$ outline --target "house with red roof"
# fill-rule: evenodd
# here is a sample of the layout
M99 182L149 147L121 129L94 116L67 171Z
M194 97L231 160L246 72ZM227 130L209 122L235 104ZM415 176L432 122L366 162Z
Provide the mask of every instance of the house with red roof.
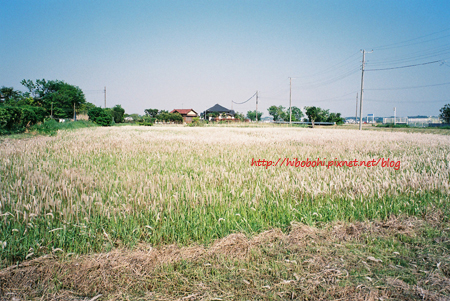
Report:
M198 117L198 114L192 109L175 109L170 112L171 113L178 113L183 117L183 121L186 123L190 123L192 122L194 117Z

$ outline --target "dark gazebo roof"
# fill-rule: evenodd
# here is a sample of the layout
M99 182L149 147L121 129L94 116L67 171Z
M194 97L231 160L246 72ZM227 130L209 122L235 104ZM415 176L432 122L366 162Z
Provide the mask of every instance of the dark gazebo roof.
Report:
M204 111L206 112L210 112L227 113L233 115L235 114L234 110L230 110L218 104L217 104L212 107Z

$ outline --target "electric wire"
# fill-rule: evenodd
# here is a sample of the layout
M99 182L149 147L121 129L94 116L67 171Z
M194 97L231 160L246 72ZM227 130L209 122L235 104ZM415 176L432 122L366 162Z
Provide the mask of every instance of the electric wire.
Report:
M436 60L438 61L434 61L418 64L416 64L404 66L394 67L389 68L371 69L367 69L363 71L381 71L388 70L399 69L412 67L424 65L432 64L440 62L443 62L443 60Z
M238 103L233 101L232 102L232 103L237 104L243 104L249 101L254 97L256 96L257 92L254 92L256 93L247 100L243 102Z
M347 101L350 99L337 100L340 98L347 97L345 96L353 95L359 91L352 91L352 92L336 97L326 99L314 100L305 100L305 102L318 102L333 101L331 100L338 101ZM351 100L354 101L354 100L355 99Z
M387 103L426 103L449 102L450 100L450 99L446 100L441 100L419 101L414 101L408 100L404 101L398 100L381 100L368 98L364 98L364 101L372 102Z
M434 49L429 51L419 51L411 54L418 54L420 55L416 55L407 57L401 56L401 58L394 58L386 60L368 60L367 63L371 66L390 64L403 63L413 62L426 59L430 59L436 57L440 57L445 56L450 53L450 43L439 48Z
M348 77L360 71L359 67L347 71L347 72L334 77L330 77L330 78L319 81L312 82L300 84L296 85L296 88L308 89L322 87L320 86L325 86L339 81Z
M368 89L364 89L365 91L367 90L374 91L391 90L395 90L412 89L430 87L441 86L450 84L450 82L446 82L446 83L435 84L418 86L401 87L393 88L378 88Z
M324 73L328 73L329 71L333 69L337 69L345 66L351 63L355 63L353 62L348 62L344 64L343 63L359 54L359 50L358 52L354 53L345 59L320 71L311 74L300 76L291 77L297 79L301 79L307 77L313 77L319 75L323 75Z
M403 47L425 43L450 36L450 35L445 35L445 36L433 39L410 44L407 44L406 43L419 40L428 37L445 32L450 31L450 28L448 28L443 30L429 34L411 39L395 43L374 47L371 49L376 50L386 50L390 49ZM402 45L402 44L406 44L406 45Z

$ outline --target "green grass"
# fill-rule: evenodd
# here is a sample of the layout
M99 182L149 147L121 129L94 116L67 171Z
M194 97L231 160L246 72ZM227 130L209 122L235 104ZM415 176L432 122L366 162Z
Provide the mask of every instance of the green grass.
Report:
M29 130L32 132L34 131L40 134L55 135L58 130L74 130L82 128L99 126L91 121L80 120L78 121L58 122L52 119L49 119L40 124L34 126Z
M182 200L181 205L175 208L162 208L156 211L141 211L109 218L97 210L93 210L88 214L89 221L63 221L64 216L54 210L54 218L50 215L30 219L28 223L23 223L24 216L20 213L4 218L0 240L10 242L2 252L2 258L7 264L23 261L32 248L34 256L44 255L53 249L60 248L65 252L83 254L93 252L109 251L113 247L127 247L131 248L141 241L156 245L169 244L175 242L184 245L199 243L207 245L216 239L238 232L253 235L272 228L279 228L285 231L289 228L292 220L319 227L334 221L346 221L351 222L369 220L382 220L394 215L403 214L420 217L427 215L427 208L435 208L432 210L443 210L448 216L450 212L447 202L439 202L444 196L437 193L428 193L405 195L398 197L373 198L370 202L353 202L347 199L337 198L331 199L327 197L317 198L306 198L296 205L293 199L283 199L272 196L274 200L267 200L257 205L244 205L236 200L230 199L230 204L199 207L194 207ZM11 212L10 208L6 207L2 211ZM219 217L224 219L218 223Z

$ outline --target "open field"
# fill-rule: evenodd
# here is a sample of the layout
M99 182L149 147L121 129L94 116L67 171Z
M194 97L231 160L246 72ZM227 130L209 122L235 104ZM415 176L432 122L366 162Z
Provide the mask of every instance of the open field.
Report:
M24 139L3 139L0 144L0 237L1 245L0 300L23 296L87 300L101 293L105 299L218 299L339 299L351 295L354 300L382 298L444 300L450 299L450 229L449 218L450 136L385 130L359 131L348 129L315 129L280 127L123 127L89 128L60 132L54 137L32 137ZM341 161L389 159L400 163L399 168L375 166L335 167L251 166L252 158L277 161L285 158L302 160ZM7 267L26 260L22 267Z

